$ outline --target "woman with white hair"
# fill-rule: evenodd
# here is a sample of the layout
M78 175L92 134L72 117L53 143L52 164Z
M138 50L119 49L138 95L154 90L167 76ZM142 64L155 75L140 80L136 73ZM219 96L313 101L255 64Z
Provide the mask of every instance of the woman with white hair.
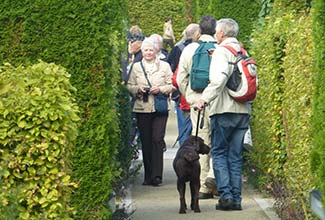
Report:
M166 148L166 144L164 140L165 133L168 116L168 111L164 113L160 113L156 112L155 107L154 96L161 93L168 95L172 92L174 88L171 81L172 72L168 63L157 58L157 54L160 49L151 38L146 38L142 43L141 49L143 58L140 62L135 63L131 72L127 87L130 93L134 96L135 100L133 111L136 115L137 125L140 131L140 137L142 145L142 149L144 169L144 180L143 185L150 185L157 186L162 183L163 165L163 153ZM168 110L170 105L170 104L168 99Z

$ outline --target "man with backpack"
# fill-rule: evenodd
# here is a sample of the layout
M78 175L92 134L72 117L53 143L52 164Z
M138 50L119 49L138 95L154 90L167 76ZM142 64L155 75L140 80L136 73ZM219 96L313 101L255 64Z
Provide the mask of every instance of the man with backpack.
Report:
M207 50L215 48L216 44L216 39L214 38L216 25L216 19L211 16L204 16L200 19L199 28L201 34L197 42L193 42L185 47L180 58L177 78L177 82L181 94L184 95L187 101L191 106L190 115L193 127L192 134L195 135L198 117L198 111L194 110L195 105L201 97L201 94L204 88L198 88L196 85L197 81L200 84L208 84L210 58ZM201 172L200 179L201 184L199 196L199 199L206 199L213 198L213 189L208 188L206 185L206 180L214 180L214 176L211 162L211 155L200 155ZM211 146L210 133L210 121L208 116L209 112L208 106L206 106L206 110L204 116L204 124L203 128L199 130L198 136L200 136L208 146ZM193 75L197 77L197 72L200 77L203 76L204 80L189 80ZM199 89L193 89L193 86ZM196 71L197 70L202 70L202 71Z
M177 90L172 93L172 99L175 103L175 107L177 119L178 133L178 141L180 146L192 132L192 126L190 118L189 119L190 106L187 102L184 96L180 94L176 80L178 72L178 66L180 57L183 50L188 44L192 43L192 39L199 30L199 25L195 23L192 23L187 26L183 32L183 40L174 46L168 56L167 62L169 63L173 72L172 83Z
M238 33L239 29L237 22L229 18L217 20L216 31L216 37L219 45L213 53L210 68L210 83L205 89L196 105L197 109L202 109L207 103L210 106L209 113L211 121L211 137L212 147L211 152L213 160L213 167L217 182L217 188L220 195L220 199L216 205L216 209L221 210L242 210L241 202L242 182L242 163L243 141L245 133L248 129L250 115L249 102L240 102L233 97L226 85L233 72L237 58L226 46L233 48L237 51L241 51L241 47L236 37Z

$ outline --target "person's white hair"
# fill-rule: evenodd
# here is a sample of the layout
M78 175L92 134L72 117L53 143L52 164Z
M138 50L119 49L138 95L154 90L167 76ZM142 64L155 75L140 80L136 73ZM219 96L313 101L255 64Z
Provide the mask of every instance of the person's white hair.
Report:
M153 41L157 44L157 46L159 49L159 51L162 47L163 41L163 37L161 35L157 34L154 34L150 35L150 38L154 40Z
M230 37L237 37L239 31L239 27L236 21L230 18L222 18L217 21L216 30L217 32L222 31L223 31L225 36Z
M149 37L148 39L148 37L144 39L141 46L141 48L142 52L144 48L150 46L152 46L155 51L155 52L159 52L160 48L159 47L152 38Z

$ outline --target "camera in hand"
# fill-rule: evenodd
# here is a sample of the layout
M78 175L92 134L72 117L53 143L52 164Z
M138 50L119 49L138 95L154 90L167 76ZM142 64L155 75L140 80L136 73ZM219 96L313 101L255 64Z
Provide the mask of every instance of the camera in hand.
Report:
M148 102L148 98L150 90L150 88L144 88L145 92L143 94L143 102Z

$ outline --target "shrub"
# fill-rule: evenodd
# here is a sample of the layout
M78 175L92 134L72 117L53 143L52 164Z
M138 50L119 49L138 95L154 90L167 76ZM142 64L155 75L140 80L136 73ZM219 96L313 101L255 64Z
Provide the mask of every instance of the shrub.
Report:
M70 194L76 184L70 180L71 173L70 164L70 159L77 133L78 109L73 95L76 91L69 82L69 75L63 68L56 65L40 62L32 66L26 67L20 66L16 68L8 64L1 68L0 81L0 94L1 98L0 111L0 155L1 199L0 212L19 216L20 219L70 219L73 210L69 204Z

